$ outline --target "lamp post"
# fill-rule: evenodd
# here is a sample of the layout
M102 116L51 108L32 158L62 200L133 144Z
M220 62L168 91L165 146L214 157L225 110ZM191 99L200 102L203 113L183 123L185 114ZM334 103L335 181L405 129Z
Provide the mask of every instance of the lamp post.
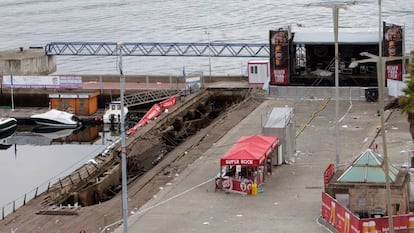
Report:
M126 158L127 154L126 153L126 147L125 124L124 100L125 81L125 77L123 73L122 60L122 53L123 43L117 42L117 47L119 54L119 60L120 82L120 94L121 114L120 119L121 127L121 157L122 179L122 203L123 225L123 232L126 233L128 232L128 216L127 193L127 179Z
M339 47L338 40L339 14L339 10L340 6L336 5L336 4L332 6L333 18L334 25L335 55L335 100L336 98L335 107L335 123L336 147L335 145L336 150L335 165L336 163L335 170L336 171L338 170L339 162L339 128L338 124L339 116Z
M333 20L334 38L335 56L334 54L335 64L335 70L334 74L335 78L335 100L336 98L335 107L335 150L336 148L335 155L335 171L337 171L339 164L339 128L338 124L339 118L339 44L338 40L339 30L339 8L346 8L346 6L351 4L355 4L355 1L352 2L337 2L331 3L325 4L327 3L307 4L309 5L320 6L332 8Z
M208 42L209 56L208 60L209 58L209 77L210 83L212 79L211 74L211 44L210 37L210 33L209 31L205 31L206 35L207 33Z
M390 233L394 233L392 214L391 195L390 185L389 170L389 164L387 151L386 134L385 130L384 107L384 72L383 65L384 67L384 62L389 61L405 59L405 57L389 57L383 58L381 50L383 46L379 46L380 48L380 56L378 56L365 52L360 53L360 55L365 56L370 58L352 62L349 66L351 68L357 67L359 63L376 62L377 70L377 77L379 96L379 100L380 116L382 135L384 167L385 176L386 184L386 197L388 217L388 221L389 225Z
M13 72L11 71L10 79L11 87L11 111L14 111L15 110L14 105L14 95L13 90L14 92L13 88L14 90L13 76Z

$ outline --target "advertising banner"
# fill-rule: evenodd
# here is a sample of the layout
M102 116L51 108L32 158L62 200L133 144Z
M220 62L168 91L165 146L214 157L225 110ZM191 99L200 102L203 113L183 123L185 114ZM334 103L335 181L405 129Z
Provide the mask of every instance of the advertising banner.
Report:
M383 56L388 57L403 56L403 41L404 37L403 30L402 26L397 25L393 24L387 24L385 21L383 24ZM386 79L389 79L402 81L402 60L396 60L394 61L390 61L386 62L385 69L385 75Z
M170 98L161 102L160 105L161 103L162 108L167 109L171 108L172 107L176 104L176 96L174 96Z
M227 191L232 192L244 194L251 194L252 186L252 181L250 180L243 180L243 181L229 177L223 177L221 178L216 178L216 189L220 189L220 183L221 181L222 188Z
M162 109L161 105L157 103L155 104L154 104L150 110L145 114L144 118L148 120L148 121L153 119L159 115L161 113Z
M39 88L60 88L60 81L59 76L24 76L8 75L4 75L3 78L3 87L11 87L13 84L13 88L34 88L32 89Z
M151 108L141 119L136 125L129 130L127 132L128 135L135 133L137 129L143 126L149 122L151 120L152 120L160 114L163 108L160 103L155 103Z
M322 196L322 206L321 213L322 217L338 230L338 232L349 233L360 233L360 220L356 216L334 199L325 193L323 191Z
M341 205L338 201L327 194L323 192L322 195L322 203L321 214L324 219L337 229L338 232L351 233L367 232L365 228L368 224L372 231L369 232L386 233L390 232L388 225L388 216L376 218L365 218L361 219L356 216L348 209ZM410 219L414 221L414 214L408 214L404 215L393 215L393 224L395 232L407 232L409 226L414 225L413 223L410 223Z
M13 88L30 88L34 89L38 88L51 89L81 89L83 85L82 81L82 77L78 76L25 76L7 75L3 75L3 87L7 88L13 86Z
M59 76L60 82L60 88L65 89L81 89L83 85L82 78L81 76Z
M288 30L280 30L278 31L270 31L269 39L270 49L270 59L271 77L270 84L277 85L284 85L289 83L289 45Z

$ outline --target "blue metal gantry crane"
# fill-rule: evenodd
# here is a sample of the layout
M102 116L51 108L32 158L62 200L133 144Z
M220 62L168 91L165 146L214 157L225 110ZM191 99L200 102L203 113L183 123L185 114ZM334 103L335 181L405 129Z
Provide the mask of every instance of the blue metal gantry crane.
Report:
M175 56L198 57L269 57L270 53L269 44L228 43L215 42L209 43L192 43L170 42L124 42L122 48L123 56ZM86 56L118 56L117 46L117 42L50 42L45 47L45 54L48 55Z
M270 54L269 44L226 43L204 43L154 42L124 42L121 47L122 51L122 56L173 56L196 57L264 57L269 58ZM50 42L45 47L45 55L70 56L119 56L119 49L117 42ZM173 95L180 93L180 90L156 90L124 96L125 105L129 107L139 105L150 102L163 100Z

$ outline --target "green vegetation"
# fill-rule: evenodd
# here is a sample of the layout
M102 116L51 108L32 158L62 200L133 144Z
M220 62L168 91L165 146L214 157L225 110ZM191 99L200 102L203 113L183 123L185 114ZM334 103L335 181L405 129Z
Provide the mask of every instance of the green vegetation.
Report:
M409 124L409 128L413 141L414 139L414 62L411 58L410 68L409 66L410 74L411 74L409 79L406 83L407 87L402 90L405 95L400 97L399 98L398 102L401 107L403 113L407 114L407 120ZM414 51L412 51L411 55L413 59L414 55Z

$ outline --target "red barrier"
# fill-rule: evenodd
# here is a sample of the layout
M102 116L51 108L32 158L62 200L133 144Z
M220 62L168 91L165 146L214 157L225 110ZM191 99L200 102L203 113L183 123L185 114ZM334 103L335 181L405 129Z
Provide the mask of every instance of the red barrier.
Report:
M329 183L332 178L334 174L335 168L334 164L331 163L325 170L324 173L324 183L325 185Z
M389 233L388 220L388 216L383 217L379 218L365 218L361 219L355 215L348 209L343 206L335 199L326 193L322 192L322 203L321 214L323 218L333 226L338 232L351 233L363 233L363 223L366 229L366 225L368 225L372 228L375 227L375 231L378 233ZM393 215L393 222L394 230L401 230L397 232L407 232L409 224L409 220L414 217L414 214L407 214L403 215ZM371 224L365 224L368 222Z

